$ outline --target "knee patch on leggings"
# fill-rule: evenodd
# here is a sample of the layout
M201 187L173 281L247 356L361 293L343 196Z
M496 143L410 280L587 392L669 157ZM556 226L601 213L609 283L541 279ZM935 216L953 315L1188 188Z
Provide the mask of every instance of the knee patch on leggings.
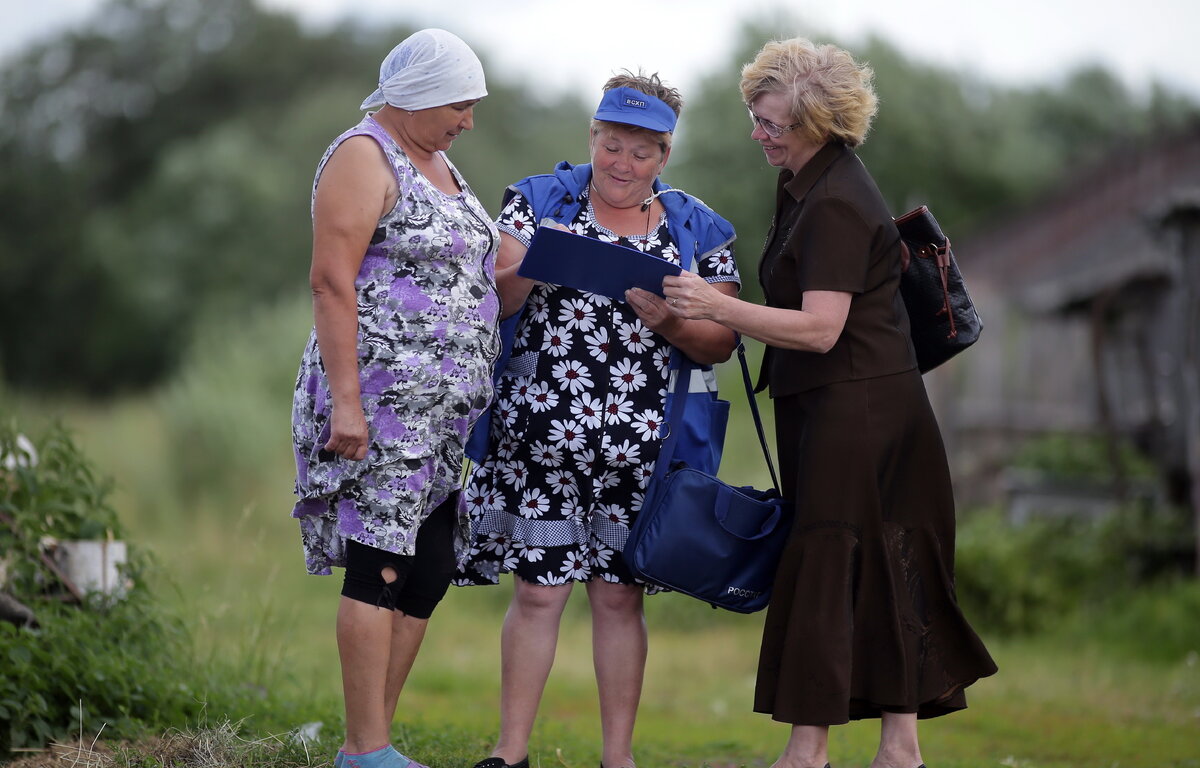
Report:
M453 546L453 530L456 517L456 497L452 495L447 501L437 507L418 529L414 556L398 555L350 540L346 541L346 566L342 595L360 602L402 612L415 618L428 619L447 591L455 569ZM383 571L388 568L395 572L396 578L390 583L383 578Z
M346 565L341 595L351 599L391 610L395 609L397 587L404 583L404 578L410 564L403 562L411 558L369 546L353 540L346 540ZM395 578L390 582L385 579L383 573L389 567L395 574Z

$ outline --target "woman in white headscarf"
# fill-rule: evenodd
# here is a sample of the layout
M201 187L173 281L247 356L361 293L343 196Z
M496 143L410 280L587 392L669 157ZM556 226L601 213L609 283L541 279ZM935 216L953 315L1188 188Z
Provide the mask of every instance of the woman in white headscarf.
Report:
M336 625L348 730L335 764L339 768L405 768L416 763L390 747L390 728L401 689L419 648L430 615L444 594L464 547L466 522L458 513L457 489L466 435L491 396L490 370L498 349L495 261L499 239L495 225L445 153L462 132L473 128L473 108L486 93L483 69L465 42L441 29L426 29L401 42L382 62L378 89L361 104L368 116L332 143L318 166L312 195L313 243L311 275L315 322L301 364L293 401L293 438L297 468L295 518L299 519L308 573L329 574L334 566L346 568Z

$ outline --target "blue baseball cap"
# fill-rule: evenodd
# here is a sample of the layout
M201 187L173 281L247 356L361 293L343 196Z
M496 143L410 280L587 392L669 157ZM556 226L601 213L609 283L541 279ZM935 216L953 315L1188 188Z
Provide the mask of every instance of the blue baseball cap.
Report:
M618 123L636 126L659 132L673 132L677 119L675 112L662 100L629 87L620 87L605 92L594 115L594 120Z

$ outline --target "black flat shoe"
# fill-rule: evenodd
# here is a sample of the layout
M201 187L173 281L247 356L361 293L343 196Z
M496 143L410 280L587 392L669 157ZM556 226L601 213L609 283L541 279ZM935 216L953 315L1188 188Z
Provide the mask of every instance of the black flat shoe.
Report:
M501 757L490 757L476 763L472 768L529 768L529 760L527 756L515 764L507 764Z

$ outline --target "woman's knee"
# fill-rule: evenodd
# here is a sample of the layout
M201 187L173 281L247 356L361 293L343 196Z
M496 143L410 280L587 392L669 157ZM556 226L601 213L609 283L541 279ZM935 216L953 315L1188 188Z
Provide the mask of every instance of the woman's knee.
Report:
M346 560L342 596L374 606L394 610L398 591L402 584L402 578L411 567L412 557L398 555L348 539L346 543Z
M637 585L618 584L600 580L596 580L588 583L588 596L591 609L593 613L640 616L643 608L643 589Z
M528 613L540 613L561 614L570 595L571 589L571 584L549 586L535 585L516 577L514 581L513 605L520 611Z

